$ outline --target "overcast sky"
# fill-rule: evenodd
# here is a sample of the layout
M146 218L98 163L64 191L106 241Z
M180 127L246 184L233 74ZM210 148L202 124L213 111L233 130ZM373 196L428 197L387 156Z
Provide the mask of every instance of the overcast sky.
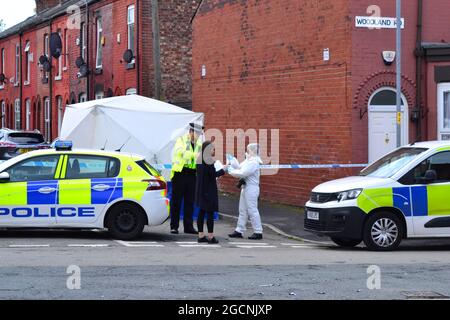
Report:
M0 0L0 18L6 25L6 29L20 22L33 15L34 15L35 4L35 0Z

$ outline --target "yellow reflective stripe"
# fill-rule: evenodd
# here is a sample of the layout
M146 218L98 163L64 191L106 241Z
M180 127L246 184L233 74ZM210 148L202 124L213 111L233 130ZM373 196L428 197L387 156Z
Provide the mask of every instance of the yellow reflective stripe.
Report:
M1 190L0 195L0 205L12 206L19 205L27 205L27 182L14 182L10 183L5 183L0 186Z
M393 192L392 188L380 188L378 189L364 189L360 196L358 197L357 202L358 207L366 213L368 213L377 208L384 207L393 207Z
M450 147L441 147L443 148L440 148L436 151L440 152L445 151L450 151Z
M59 181L59 204L68 205L75 205L80 204L85 205L91 203L91 179L78 179L80 180L73 179L68 180L63 180Z
M67 169L68 156L66 155L62 156L64 157L63 161L62 170L60 176L61 179L65 179L66 175Z
M62 165L64 161L64 156L61 156L58 162L57 168L56 169L54 178L57 179L59 179L60 178Z
M428 206L428 216L445 215L449 215L450 204L448 200L450 192L450 185L433 185L427 186Z

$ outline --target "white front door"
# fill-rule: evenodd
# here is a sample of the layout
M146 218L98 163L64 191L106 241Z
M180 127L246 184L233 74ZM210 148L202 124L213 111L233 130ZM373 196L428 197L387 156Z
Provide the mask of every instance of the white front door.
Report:
M383 156L396 148L397 115L396 110L396 106L380 106L369 106L369 163L372 163ZM408 144L408 122L407 109L402 105L402 128L401 137L402 145Z
M437 104L438 110L438 140L450 140L450 83L443 83L438 85L438 106Z

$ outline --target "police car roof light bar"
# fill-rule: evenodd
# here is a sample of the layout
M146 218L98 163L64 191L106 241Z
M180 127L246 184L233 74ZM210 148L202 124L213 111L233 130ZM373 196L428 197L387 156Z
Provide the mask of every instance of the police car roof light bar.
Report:
M57 151L61 151L64 150L68 151L72 150L73 145L72 141L56 141L55 144L55 148Z

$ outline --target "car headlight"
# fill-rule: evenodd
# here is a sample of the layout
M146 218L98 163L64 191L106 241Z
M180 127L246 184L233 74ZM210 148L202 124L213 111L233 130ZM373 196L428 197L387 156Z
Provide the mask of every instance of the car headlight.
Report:
M355 189L351 190L345 191L339 193L337 199L338 197L338 201L353 200L358 198L362 191L362 189Z

